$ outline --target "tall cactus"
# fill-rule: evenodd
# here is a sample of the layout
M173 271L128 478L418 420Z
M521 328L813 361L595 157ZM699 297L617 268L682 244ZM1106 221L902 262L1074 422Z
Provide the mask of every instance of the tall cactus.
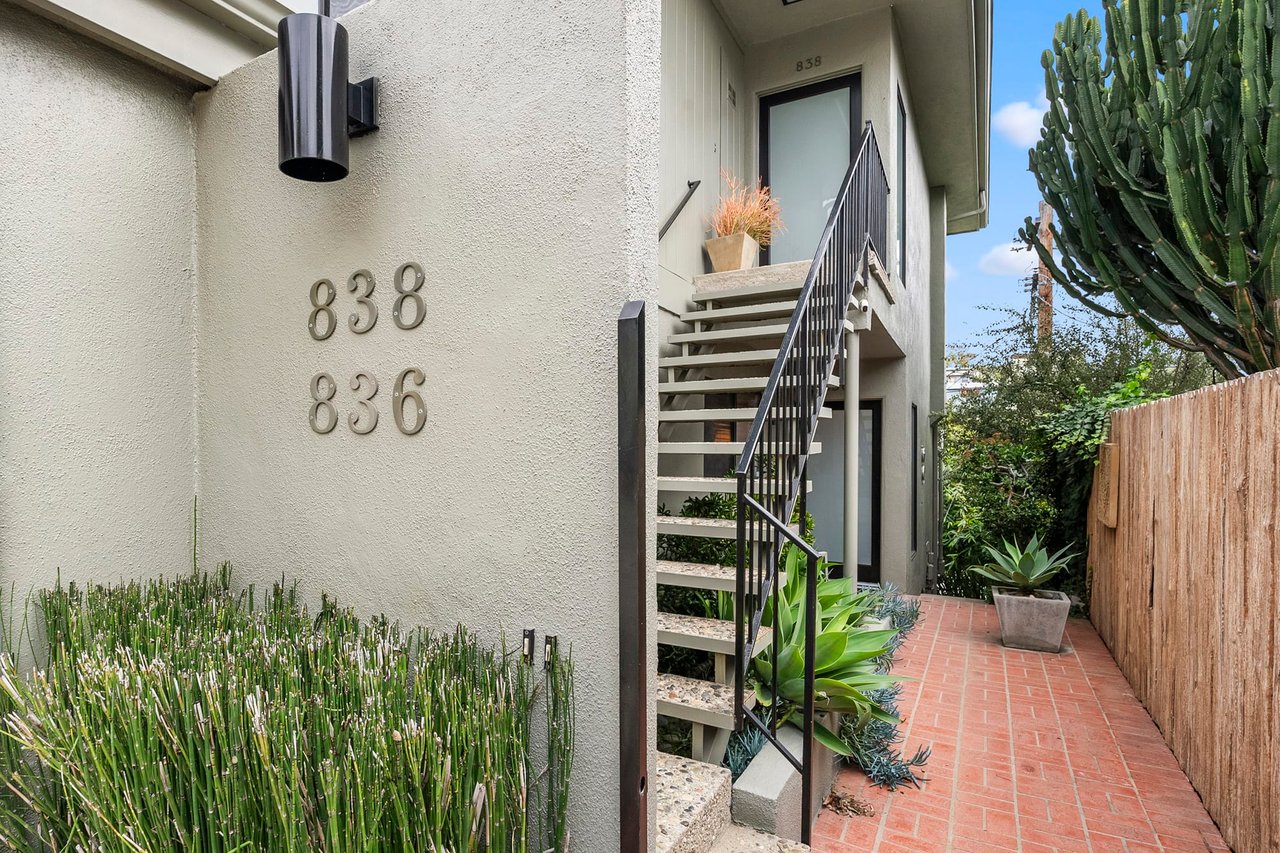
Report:
M1057 283L1090 307L1115 315L1117 310L1099 302L1101 295L1113 294L1118 313L1130 315L1147 331L1175 346L1204 353L1224 376L1234 377L1280 366L1280 262L1276 257L1280 220L1280 21L1276 17L1280 0L1105 0L1106 44L1098 20L1081 11L1056 26L1053 47L1043 56L1049 110L1029 163L1044 197L1060 215L1055 234L1062 256L1060 264L1039 245L1030 218L1019 237L1040 254Z

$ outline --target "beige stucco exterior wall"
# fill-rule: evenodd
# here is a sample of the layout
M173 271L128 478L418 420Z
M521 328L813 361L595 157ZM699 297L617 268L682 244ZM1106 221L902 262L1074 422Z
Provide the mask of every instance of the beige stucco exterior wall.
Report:
M351 176L336 185L309 185L286 179L275 168L277 57L271 53L231 73L197 102L199 300L199 480L203 550L206 560L233 559L243 580L296 576L313 595L327 589L358 608L442 629L462 621L492 638L530 627L572 646L577 668L578 736L572 821L576 847L588 851L618 848L616 317L626 299L657 299L658 0L445 3L425 12L417 0L377 0L342 18L351 33L351 78L378 75L382 81L380 132L353 144ZM410 366L424 370L428 423L416 437L398 432L389 406L393 379ZM404 332L392 324L392 272L407 260L424 266L426 322ZM356 336L345 327L354 303L344 283L360 267L374 271L380 318L370 333ZM338 283L338 330L323 343L308 336L308 287L323 276ZM340 425L326 436L308 428L309 380L322 370L337 378ZM345 383L359 370L378 380L378 428L361 437L346 427L354 396Z
M60 569L64 578L111 579L182 570L190 564L195 426L192 392L194 166L189 90L153 70L10 5L0 5L0 98L9 114L0 137L0 381L0 560L0 584L18 593L51 584Z

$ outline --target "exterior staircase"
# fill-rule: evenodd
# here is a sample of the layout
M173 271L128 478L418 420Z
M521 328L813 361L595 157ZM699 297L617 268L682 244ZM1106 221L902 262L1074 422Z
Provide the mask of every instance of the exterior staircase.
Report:
M742 436L754 417L810 265L808 261L696 277L693 301L697 307L679 318L693 330L669 335L665 341L679 353L659 357L659 504L678 514L686 497L737 496L736 478L713 475L718 469L729 473L743 448ZM719 766L734 728L735 627L733 621L661 612L656 615L658 644L710 654L714 660L714 680L700 680L659 671L656 684L658 714L690 722L694 760L659 754L657 793L659 852L702 853L709 850L798 851L808 847L731 825L729 818L730 773ZM659 585L733 594L736 581L736 566L659 560L656 577ZM656 532L665 536L737 541L737 520L658 515ZM762 626L752 650L756 653L768 647L770 630ZM746 705L755 703L749 692Z

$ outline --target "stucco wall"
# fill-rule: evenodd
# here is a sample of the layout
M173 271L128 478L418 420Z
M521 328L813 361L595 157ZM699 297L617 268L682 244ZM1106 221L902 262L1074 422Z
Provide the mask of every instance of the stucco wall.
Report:
M617 582L616 317L625 299L656 299L658 15L657 1L441 2L426 13L417 0L377 0L342 18L351 33L351 76L382 78L381 131L352 145L351 176L336 185L309 185L286 179L276 169L276 55L271 53L235 71L197 101L199 299L199 487L204 558L234 560L242 579L298 576L312 595L327 589L358 608L441 628L463 621L491 637L532 627L573 647L577 667L578 733L572 825L578 850L617 849ZM393 423L390 400L394 376L410 366L424 370L427 425L417 436L403 436ZM426 271L426 322L405 332L392 324L392 272L409 260ZM347 275L362 267L375 272L380 319L365 336L348 331ZM318 436L308 427L309 381L319 370L333 373L342 420L332 433ZM345 383L358 370L378 379L379 426L367 436L354 435L345 421L354 396ZM308 288L323 276L338 284L338 330L323 343L308 336Z
M0 567L0 584L19 593L51 584L59 568L64 578L108 579L182 570L189 565L195 436L192 390L193 306L192 248L194 178L190 91L159 73L9 4L0 4L0 96L8 115L0 141L0 400Z

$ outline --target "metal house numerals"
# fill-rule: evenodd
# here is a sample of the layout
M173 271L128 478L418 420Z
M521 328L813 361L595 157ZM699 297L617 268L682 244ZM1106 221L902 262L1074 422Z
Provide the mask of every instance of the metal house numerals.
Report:
M376 285L374 277L370 271L362 269L352 273L348 281L348 292L357 293L356 303L367 311L367 322L362 325L359 312L354 312L349 316L348 325L352 332L358 334L365 334L374 327L378 318L378 308L371 298ZM365 281L363 292L360 292L360 279Z
M393 319L397 327L403 330L411 330L420 326L425 318L425 304L420 291L426 279L421 264L411 261L401 265L395 272L394 284L397 295L392 304ZM376 287L376 278L369 269L358 269L347 278L347 290L355 296L356 310L349 315L347 326L352 333L362 335L374 329L379 317L379 308L373 297ZM329 278L317 280L309 289L309 300L312 308L308 320L308 332L315 341L324 341L331 337L336 328L336 313L333 307L338 290ZM412 308L405 307L411 302Z
M425 375L420 369L410 368L403 371L397 376L393 389L392 405L395 422L400 431L406 435L413 435L418 433L426 423L426 409L420 394L414 391L406 391L404 387L406 379L411 379L414 385L421 387L425 381ZM411 405L411 421L406 423L404 410L406 402Z
M394 285L398 295L393 305L392 315L396 326L403 330L410 330L420 325L425 316L425 307L423 299L419 292L425 280L425 276L421 266L414 262L409 262L402 265L396 272ZM404 306L407 301L412 301L414 305L413 320L408 322L405 318ZM405 274L411 270L415 273L412 287L405 288Z
M336 326L336 316L332 306L336 296L336 289L329 279L321 279L313 284L310 289L310 302L313 307L308 320L308 329L312 338L318 341L327 340L333 333ZM321 317L325 318L322 331Z
M420 369L415 367L402 370L393 381L392 412L397 428L406 436L417 435L427 422L427 410L420 392L406 388L407 384L421 389L425 382L425 373ZM379 410L373 401L379 391L379 383L373 375L365 371L358 371L350 378L349 385L354 395L355 409L348 412L347 424L351 431L358 435L366 435L374 431L379 421ZM337 384L330 373L322 372L315 375L310 382L311 405L308 417L311 429L318 434L324 435L333 431L340 418L334 399L337 391Z
M358 372L351 378L350 383L351 390L359 393L363 384L368 384L367 394L357 398L357 402L363 411L348 413L348 424L351 431L359 435L364 435L371 432L376 428L379 416L377 409L371 402L378 390L378 384L375 378L364 372ZM361 414L365 416L362 421Z
M338 386L330 374L321 372L311 379L311 395L313 402L310 408L309 419L312 430L321 435L331 432L337 424L339 416L335 407L332 402ZM321 412L326 412L321 421Z
M426 378L422 369L412 366L397 373L393 382L392 413L398 430L407 437L420 433L427 422L427 408L420 393ZM425 319L426 307L421 291L426 279L420 263L409 261L396 268L394 275L395 296L391 306L393 321L399 329L407 331L419 327ZM369 371L354 372L348 383L353 394L351 407L347 412L347 426L355 435L367 435L377 428L380 413L374 400L379 390L379 382ZM363 335L374 329L379 317L379 307L374 297L377 284L374 274L368 269L358 269L347 278L346 289L354 298L354 310L348 315L347 326L352 334ZM335 402L338 386L331 372L320 372L311 378L308 421L311 429L319 435L329 434L336 428L341 416ZM308 290L309 305L308 332L315 341L327 341L335 333L339 320L334 306L338 290L331 279L323 278L313 283Z

